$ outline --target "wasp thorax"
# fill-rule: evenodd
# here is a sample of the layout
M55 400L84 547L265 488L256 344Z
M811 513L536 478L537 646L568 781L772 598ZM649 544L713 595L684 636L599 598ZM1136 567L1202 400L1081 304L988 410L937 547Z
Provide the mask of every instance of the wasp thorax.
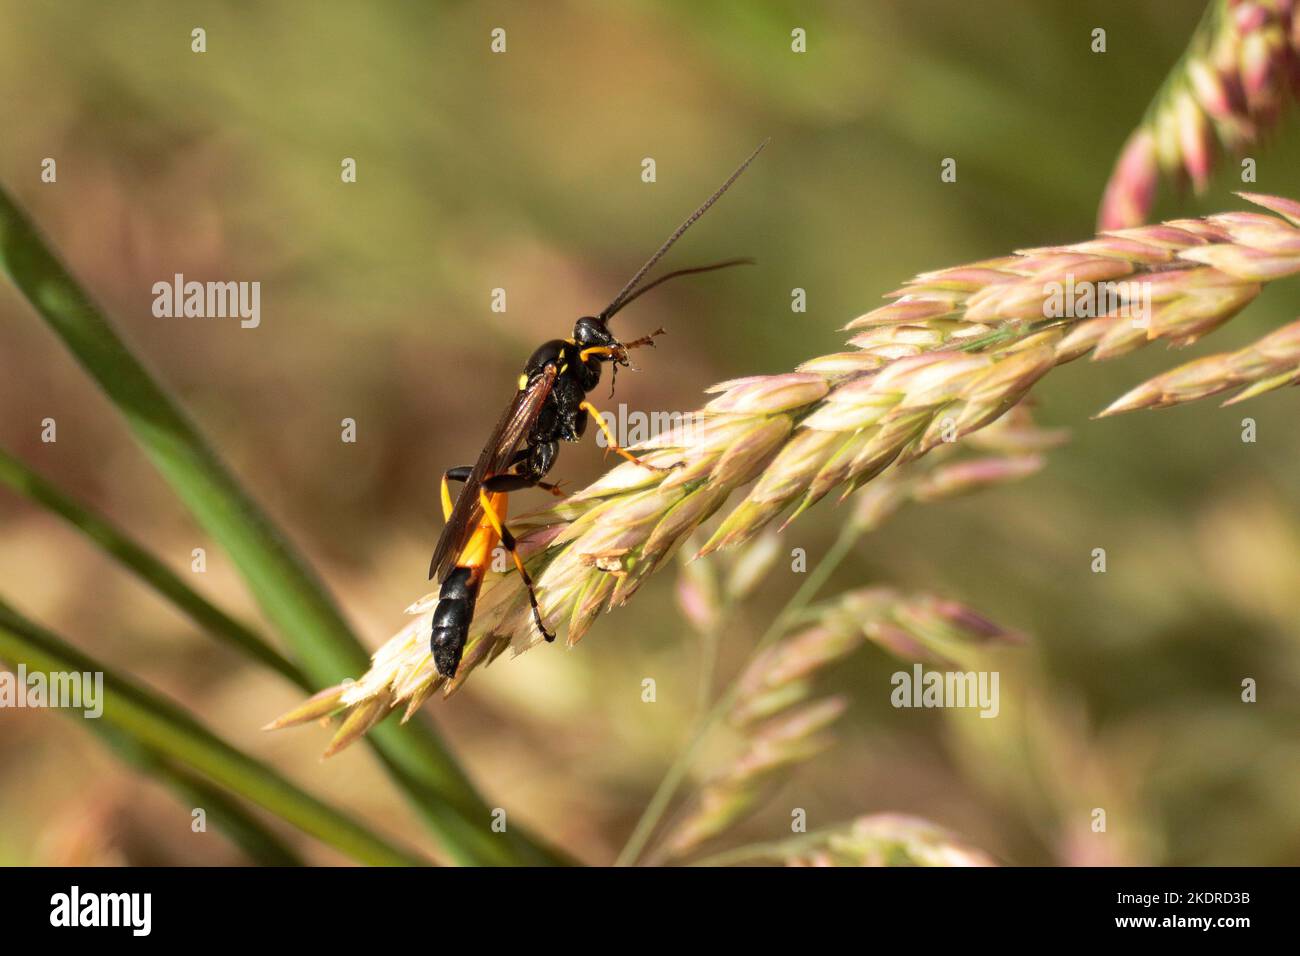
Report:
M559 362L564 354L567 344L564 340L555 339L549 341L538 347L530 357L526 366L526 372L533 373L542 370L546 365Z

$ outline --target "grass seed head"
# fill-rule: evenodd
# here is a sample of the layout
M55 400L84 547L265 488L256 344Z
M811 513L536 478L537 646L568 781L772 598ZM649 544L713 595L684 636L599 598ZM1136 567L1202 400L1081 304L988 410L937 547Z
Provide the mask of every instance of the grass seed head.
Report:
M1237 155L1258 142L1275 125L1284 106L1300 87L1300 19L1293 0L1211 0L1207 13L1191 39L1186 52L1158 92L1142 122L1125 143L1104 193L1097 218L1101 230L1129 227L1145 222L1154 203L1161 171L1179 185L1189 182L1198 194L1207 189L1220 146Z
M665 845L672 856L682 856L730 828L758 806L791 769L832 746L831 728L843 713L847 702L837 696L812 701L815 679L848 657L868 640L907 661L944 661L967 657L970 651L993 643L1018 642L1021 638L961 604L925 594L905 595L888 588L871 588L850 592L821 610L817 623L781 640L753 658L738 680L736 697L727 720L740 739L734 755L702 785L689 811L668 835Z
M577 642L601 613L623 603L720 509L731 506L696 557L747 542L784 514L786 524L833 490L844 496L868 486L851 520L869 527L908 501L926 501L1025 476L1042 464L1035 454L1060 439L1024 424L1024 401L1031 388L1057 365L1089 355L1100 361L1158 341L1186 345L1230 319L1257 296L1263 284L1300 272L1300 202L1246 193L1244 198L1273 214L1238 212L1110 231L1078 244L1025 250L1012 255L919 275L890 296L895 300L849 323L858 349L806 361L794 372L733 380L713 387L710 403L637 449L654 465L682 467L657 472L626 462L550 509L512 523L549 628L566 630L569 645ZM438 595L428 595L410 608L414 619L376 653L370 670L355 682L330 689L275 723L279 726L331 712L362 712L343 726L335 750L398 706L409 714L438 690L451 694L478 668L511 648L517 654L540 642L518 575L508 572L485 581L461 667L451 683L438 676L428 653L429 621ZM1141 386L1105 411L1168 405L1244 385L1239 398L1296 383L1296 330L1290 326L1237 353L1200 360ZM1131 284L1149 294L1152 310L1145 324L1124 313L1128 291L1098 315L1048 316L1055 287L1083 281ZM871 639L896 648L915 647L917 627L941 624L944 615L933 608L931 618L881 624ZM951 460L955 446L994 452L983 460ZM930 650L944 656L934 629Z

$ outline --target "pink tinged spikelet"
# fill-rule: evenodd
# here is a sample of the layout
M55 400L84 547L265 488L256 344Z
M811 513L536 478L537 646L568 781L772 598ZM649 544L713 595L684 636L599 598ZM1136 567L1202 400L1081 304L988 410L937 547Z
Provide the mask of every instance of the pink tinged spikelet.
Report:
M768 530L751 542L749 546L741 551L727 573L724 590L730 602L735 603L743 601L756 591L785 550L783 543L775 532Z
M1055 447L1065 441L1066 435L1062 430L1048 431L1033 427L1026 410L1019 407L988 428L906 466L891 469L866 485L856 494L852 522L864 532L877 528L891 515L909 501L926 502L967 494L998 484L1013 482L1035 473L1045 465L1045 459L1038 452ZM944 452L954 453L968 447L978 451L998 453L980 457L950 461Z
M851 338L848 344L888 361L917 355L943 345L947 338L946 329L936 326L894 325L881 328L874 328Z
M700 563L688 561L677 579L675 593L678 609L699 633L709 633L718 625L722 612L716 582L713 575L704 570Z
M1107 253L1151 265L1174 261L1177 252L1185 248L1210 241L1199 229L1194 230L1170 223L1164 223L1147 226L1105 231L1097 242L1099 250L1104 249ZM1192 221L1198 226L1207 225L1202 221Z
M811 692L810 677L849 655L865 641L861 629L848 620L834 620L807 629L778 643L753 659L739 680L740 694L728 718L734 726L742 727L766 718L806 698Z
M1165 108L1158 112L1152 121L1155 155L1160 171L1173 178L1182 186L1181 178L1184 173L1180 148L1181 137L1176 114L1172 108Z
M1255 343L1235 352L1212 355L1192 361L1143 383L1114 402L1097 417L1102 417L1143 408L1157 408L1181 404L1245 386L1250 386L1224 404L1229 404L1295 383L1300 372L1300 320L1279 329Z
M1156 306L1153 310L1146 332L1148 339L1165 338L1175 345L1181 346L1190 344L1235 316L1259 294L1259 285L1249 285L1208 290Z
M344 717L337 731L322 756L327 758L336 754L363 736L389 713L389 708L381 698L373 698L361 702L352 708Z
M1220 73L1208 62L1201 60L1193 60L1188 64L1187 72L1196 100L1209 116L1219 123L1235 124L1244 107L1244 100L1238 83Z
M1094 361L1106 361L1126 355L1147 344L1150 338L1147 330L1132 322L1114 320L1109 317L1100 321L1098 328L1100 333L1090 358Z
M1070 277L1076 286L1089 282L1099 282L1126 277L1132 272L1131 261L1120 254L1123 244L1119 241L1111 241L1105 245L1109 256L1076 254L1064 255L1051 253L1031 254L1022 270L1029 273L1029 278L1041 282L1052 282L1062 275ZM1162 260L1166 257L1158 252L1153 256L1150 246L1135 244L1124 250L1146 262L1154 258Z
M991 643L1021 644L1024 637L997 626L976 612L955 602L920 595L906 601L896 601L890 605L887 612L868 619L863 629L868 638L898 656L908 660L929 662L944 666L968 659L975 651ZM857 601L871 601L875 595L865 594L858 597Z
M1283 197L1242 191L1236 194L1254 204L1273 211L1289 220L1293 226L1300 227L1300 202Z
M889 361L890 359L865 351L835 353L814 358L802 363L797 367L797 371L822 375L830 381L852 377L877 370Z
M1251 114L1266 121L1272 120L1278 107L1278 88L1281 64L1278 45L1279 35L1271 29L1256 28L1243 38L1241 49L1241 79L1248 109Z
M690 815L677 825L667 841L667 848L672 855L679 856L728 829L755 807L771 789L780 773L797 764L806 762L829 748L834 740L823 732L843 714L847 704L843 697L833 697L782 711L751 728L747 747L728 767L704 785Z
M1223 406L1230 406L1280 388L1295 386L1300 384L1300 364L1294 369L1262 379L1245 388L1236 395L1224 401Z
M1229 0L1227 6L1231 8L1233 25L1238 33L1244 37L1262 28L1269 20L1271 12L1266 4L1253 0Z
M1278 254L1270 250L1263 250L1240 246L1219 245L1201 247L1184 251L1181 255L1184 259L1200 262L1211 266L1236 278L1256 282L1266 282L1294 274L1300 267L1300 254Z
M828 387L824 378L808 373L788 373L784 375L759 377L734 384L705 407L705 413L741 412L752 414L778 412L811 404L826 394Z
M744 500L732 511L696 556L703 556L720 547L732 546L750 538L804 490L835 444L844 440L840 433L799 430L781 449Z
M786 415L778 415L757 424L719 456L711 476L711 480L732 488L749 481L776 450L784 444L794 426L792 419Z
M1156 199L1156 187L1160 177L1160 167L1156 162L1156 140L1149 130L1141 129L1129 137L1102 196L1100 211L1097 215L1097 229L1120 229L1144 222Z
M681 542L720 507L725 499L726 491L723 487L704 487L693 492L673 507L656 526L646 541L644 550L653 560L661 561L673 546Z
M972 493L990 486L1006 483L1027 477L1041 470L1045 465L1045 459L1039 455L1023 455L1015 457L991 457L969 460L937 469L918 485L914 493L915 500L923 502L942 499Z
M1208 217L1207 221L1221 227L1229 239L1244 246L1267 248L1276 253L1300 254L1300 237L1289 223L1280 221L1274 216L1253 212L1230 212Z
M1208 186L1213 164L1213 135L1206 117L1189 92L1179 96L1175 105L1176 121L1179 133L1179 145L1185 169L1197 193L1202 193Z
M943 317L952 311L952 302L942 299L908 295L894 302L871 311L855 319L842 328L847 332L861 328L872 328L884 325L924 323L928 320Z

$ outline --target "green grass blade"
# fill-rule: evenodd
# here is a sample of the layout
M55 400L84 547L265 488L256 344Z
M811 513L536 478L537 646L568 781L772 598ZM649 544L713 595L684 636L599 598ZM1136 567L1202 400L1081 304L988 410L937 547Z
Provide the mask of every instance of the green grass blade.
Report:
M299 686L309 691L314 688L297 667L280 655L254 632L227 615L185 584L183 580L160 561L101 516L67 496L0 447L0 481L67 520L189 615L192 619L215 635L272 667ZM401 781L407 792L426 793L436 785L431 781L412 778ZM395 776L401 778L407 773L401 762L385 762ZM466 841L480 838L485 830L482 826L474 826L472 832L467 826L465 836ZM411 762L420 760L419 753L411 753ZM549 862L539 854L532 862Z
M49 632L27 620L0 599L0 658L14 665L24 664L30 672L100 672L104 673L102 720L145 748L195 770L209 780L269 810L295 826L357 860L374 865L420 865L425 861L386 842L363 826L305 792L273 770L220 739L179 706L124 679Z
M63 518L165 597L204 629L276 671L300 687L310 690L312 686L298 667L285 658L254 631L234 619L191 588L167 566L103 517L68 496L5 450L0 447L0 482Z
M147 455L201 524L228 552L266 615L287 640L314 686L325 687L361 673L368 667L368 656L319 580L246 493L186 415L141 364L6 193L0 189L0 264L33 306L123 414ZM509 864L560 862L560 858L515 827L507 834L490 833L490 810L424 718L418 718L402 727L390 720L367 735L386 766L439 837L447 854L457 862Z
M241 802L214 785L141 745L128 735L100 720L85 720L85 725L94 732L126 762L140 771L156 778L174 790L185 807L204 809L209 823L220 830L256 864L264 866L303 866L302 858L278 836L247 810Z

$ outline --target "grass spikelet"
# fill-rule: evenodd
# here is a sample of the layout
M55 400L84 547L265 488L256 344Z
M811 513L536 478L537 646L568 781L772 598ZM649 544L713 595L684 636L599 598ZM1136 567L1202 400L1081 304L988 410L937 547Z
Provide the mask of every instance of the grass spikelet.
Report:
M1227 406L1279 388L1300 384L1300 320L1278 329L1254 343L1236 351L1207 356L1185 364L1151 379L1119 398L1097 416L1102 417L1143 408L1161 408L1185 403L1240 388L1244 390L1222 403Z
M312 696L297 707L264 726L263 730L276 730L317 720L325 719L337 712L344 706L343 697L344 685L326 689Z

